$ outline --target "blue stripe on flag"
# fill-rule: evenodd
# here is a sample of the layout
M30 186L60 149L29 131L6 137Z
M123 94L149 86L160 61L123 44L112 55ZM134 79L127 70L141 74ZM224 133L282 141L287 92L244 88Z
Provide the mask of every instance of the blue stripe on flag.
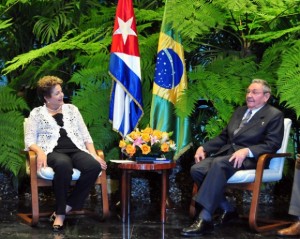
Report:
M142 105L142 93L140 90L142 87L140 78L126 65L124 61L117 56L117 55L112 53L110 57L110 61L109 70L116 80L120 82L126 90L128 90L129 94L141 105Z

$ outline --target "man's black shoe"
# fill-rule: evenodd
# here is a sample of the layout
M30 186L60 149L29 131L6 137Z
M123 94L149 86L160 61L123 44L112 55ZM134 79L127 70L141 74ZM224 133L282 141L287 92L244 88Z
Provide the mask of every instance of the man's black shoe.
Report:
M214 226L212 222L210 221L206 221L202 219L197 219L191 226L183 229L182 228L181 235L191 237L195 236L199 236L207 234L212 233L214 229Z
M231 221L231 220L239 218L239 216L236 210L232 211L223 211L223 213L218 217L217 218L215 221L214 226L220 226L225 224Z

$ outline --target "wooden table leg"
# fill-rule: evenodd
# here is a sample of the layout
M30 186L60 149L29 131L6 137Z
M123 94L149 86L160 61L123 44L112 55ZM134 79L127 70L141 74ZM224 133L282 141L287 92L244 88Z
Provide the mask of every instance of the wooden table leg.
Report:
M128 179L127 170L122 170L122 174L121 191L121 206L122 222L126 222L128 215L128 198L127 183Z
M127 183L126 181L127 189L127 216L130 216L131 212L131 208L130 210L131 206L131 171L127 171Z
M161 222L164 223L165 223L166 219L166 207L167 191L167 181L168 171L166 170L162 170L162 187L161 198L162 196L161 201Z

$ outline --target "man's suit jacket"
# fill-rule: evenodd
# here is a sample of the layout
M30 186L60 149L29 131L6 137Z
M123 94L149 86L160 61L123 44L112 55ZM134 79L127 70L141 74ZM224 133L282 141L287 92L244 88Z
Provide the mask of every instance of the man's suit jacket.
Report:
M222 131L220 135L204 144L203 147L207 154L216 156L230 154L242 148L249 148L253 154L256 161L260 155L266 153L275 153L281 146L284 130L284 120L283 113L277 109L267 104L266 104L257 112L253 115L249 122L234 135L234 131L238 128L247 108L246 106L239 107L234 113L226 128Z

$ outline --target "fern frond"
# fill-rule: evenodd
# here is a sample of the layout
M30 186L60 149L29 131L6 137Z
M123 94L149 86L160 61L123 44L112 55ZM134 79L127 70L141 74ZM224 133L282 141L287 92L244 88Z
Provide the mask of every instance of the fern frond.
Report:
M12 89L6 86L7 87L0 87L0 112L15 111L29 110L29 109L24 99L20 97L17 97L16 92Z
M188 88L184 93L176 107L176 113L182 116L192 115L191 114L198 100L202 99L204 100L211 101L213 105L218 101L224 102L228 105L240 105L244 103L245 96L244 91L253 78L257 71L257 66L253 58L238 58L229 56L224 58L222 57L214 61L209 65L207 67L199 66L194 70L188 74L190 81ZM221 114L221 118L228 119L226 115L222 116L222 112L217 112Z
M264 43L270 42L277 39L281 38L286 35L293 33L295 33L299 32L300 28L300 26L294 26L296 27L291 27L287 29L275 31L271 31L259 34L246 36L246 38L250 40L254 40L260 42L266 42Z
M109 107L102 107L105 106L109 106L110 96L110 88L105 86L99 81L96 82L84 83L84 87L79 90L75 94L72 99L72 103L76 105L79 109L88 127L94 142L96 148L99 148L105 151L109 151L116 145L114 145L119 138L118 134L112 130L112 126L109 122L108 115L109 117Z
M86 52L90 54L95 53L100 51L98 50L102 48L107 50L107 47L99 43L92 43L86 44L87 40L96 35L101 35L101 30L96 28L94 29L90 29L72 38L69 38L74 31L67 32L62 39L54 43L48 45L42 48L36 49L20 55L7 62L7 67L3 69L4 74L7 74L15 70L20 67L23 67L28 64L34 60L38 58L46 55L52 53L56 54L59 51L72 50L79 49Z
M222 130L225 126L227 122L225 122L220 119L216 117L211 117L208 121L205 127L205 129L207 133L207 139L211 139L217 136Z
M300 102L297 96L299 93L299 87L294 87L299 85L300 79L300 42L295 40L295 44L285 51L282 56L282 62L278 70L278 80L277 82L278 92L280 96L280 102L285 103L287 107L294 109L298 118L299 118L300 114Z
M11 18L7 20L0 20L0 30L10 27L12 24L12 18Z
M112 132L112 127L110 123L104 124L102 122L98 121L91 125L90 124L89 130L93 139L96 148L98 148L104 150L106 156L106 152L108 152L114 147L116 147L117 143L118 142L120 138L119 134L113 131Z
M14 175L17 175L19 171L22 167L25 162L25 158L20 154L20 150L22 150L24 146L23 140L24 136L23 129L23 125L24 117L19 112L15 111L11 111L9 112L0 114L0 135L1 133L0 142L0 152L1 150L0 159L0 166L14 173Z
M223 26L225 22L224 14L222 13L222 9L218 6L211 2L202 0L198 1L188 0L175 0L173 1L168 1L168 4L166 6L166 20L171 22L173 27L179 32L180 32L183 38L196 39L197 36L210 33L210 30L216 26Z
M57 1L50 6L45 5L49 8L44 11L40 14L45 14L41 16L36 16L35 19L37 19L33 28L33 31L42 44L48 44L58 38L59 33L71 26L72 24L75 25L74 16L74 12L77 8L76 3L72 1L70 2L62 2Z
M85 84L84 88L81 89L75 92L77 93L72 97L72 103L76 105L80 110L87 125L90 125L100 120L108 122L108 113L109 107L101 107L104 105L109 105L110 88L106 87L104 89L100 82L92 83L89 84Z

